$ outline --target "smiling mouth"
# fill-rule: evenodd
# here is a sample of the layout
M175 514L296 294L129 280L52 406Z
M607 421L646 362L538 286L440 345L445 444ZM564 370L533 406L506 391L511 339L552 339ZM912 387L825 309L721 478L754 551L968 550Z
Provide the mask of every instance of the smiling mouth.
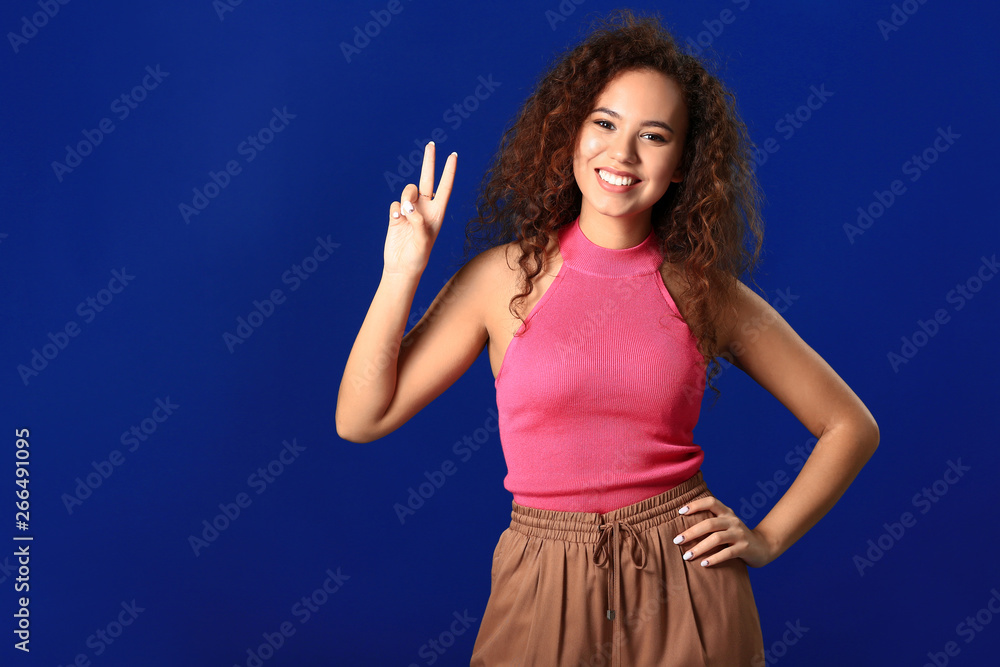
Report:
M615 175L602 169L596 169L597 177L606 184L615 187L626 187L634 185L642 181L633 177L624 177Z

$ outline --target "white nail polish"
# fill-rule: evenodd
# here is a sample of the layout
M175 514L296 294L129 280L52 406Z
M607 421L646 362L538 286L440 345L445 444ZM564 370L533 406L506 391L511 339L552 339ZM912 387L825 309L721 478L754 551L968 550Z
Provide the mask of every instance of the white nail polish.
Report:
M678 511L679 514L686 514L688 511L688 507L687 506L680 508Z
M414 212L415 209L413 204L408 199L402 203L401 207L407 215L408 215Z
M683 535L679 535L674 538L673 543L676 544L680 544L683 540L684 539Z
M687 551L683 556L684 561L685 560L689 560L691 559L693 555L691 551Z

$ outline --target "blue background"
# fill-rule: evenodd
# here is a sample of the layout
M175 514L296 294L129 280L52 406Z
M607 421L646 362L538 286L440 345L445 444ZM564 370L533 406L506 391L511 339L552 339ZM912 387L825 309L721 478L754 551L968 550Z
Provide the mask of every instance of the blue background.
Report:
M606 2L403 3L390 15L385 2L244 2L223 12L210 2L71 2L27 29L40 4L18 0L0 9L3 143L0 277L3 293L0 500L0 631L3 664L69 665L82 653L93 665L238 665L285 622L295 629L267 665L467 664L489 591L491 553L510 517L503 456L496 432L466 461L452 447L492 423L493 379L485 353L459 381L397 432L365 445L337 437L333 415L343 366L379 281L388 208L403 189L386 178L439 127L437 174L448 152L459 151L458 175L442 231L413 303L412 325L456 268L479 181L503 131L547 63L579 40L591 17L617 6ZM881 447L836 507L778 560L751 573L766 643L781 665L933 664L986 665L1000 646L1000 619L984 608L1000 587L994 546L998 444L996 335L1000 280L976 282L981 265L1000 251L996 206L998 10L988 3L909 1L897 30L882 34L895 9L884 2L714 2L633 4L634 9L658 9L679 39L715 48L755 143L778 145L757 172L767 199L765 256L757 281L773 299L784 289L798 297L783 316L859 395L881 425ZM777 472L795 475L789 452L811 445L811 435L777 400L731 367L717 381L723 397L703 412L695 437L707 453L703 470L713 492L730 506L767 501L748 522L753 527L787 487L766 489ZM15 598L15 429L30 428L30 656L13 649ZM457 469L402 525L393 508L449 459ZM285 298L245 341L228 347L223 337L277 288ZM906 188L853 243L844 230L896 180ZM73 170L58 175L53 167L106 117L114 127ZM193 549L193 536L242 493L251 501L212 541ZM941 308L948 319L897 369L887 360ZM179 212L232 159L240 168L196 216ZM281 131L249 161L239 145L271 122L275 110L288 110ZM337 245L294 290L282 277L316 250L321 240ZM322 586L328 570L342 575L340 588L305 618L294 606ZM790 134L780 122L808 102L813 85L833 94ZM500 84L458 123L444 113L474 94L482 76ZM342 49L374 13L392 19L348 59ZM65 500L117 450L120 464L80 501ZM148 68L166 73L122 119L120 97L142 84ZM80 328L25 378L20 372L69 322ZM96 639L121 613L132 602L142 610L111 644ZM266 484L251 476L279 457L286 440L301 448ZM934 162L913 181L903 164L929 147ZM456 612L476 619L452 644L447 633ZM932 149L939 127L959 135L942 153ZM916 519L897 539L886 531L906 511ZM132 451L120 437L145 422L147 433ZM115 270L135 276L117 293L106 292ZM978 291L960 305L947 296L960 283ZM857 560L882 540L882 554L859 572ZM809 629L792 644L782 638L789 622ZM979 613L980 631L960 633L959 623ZM157 399L178 406L158 423ZM77 305L111 296L99 313ZM925 488L938 490L934 503L914 502ZM950 461L969 470L944 482ZM427 649L443 633L444 653Z

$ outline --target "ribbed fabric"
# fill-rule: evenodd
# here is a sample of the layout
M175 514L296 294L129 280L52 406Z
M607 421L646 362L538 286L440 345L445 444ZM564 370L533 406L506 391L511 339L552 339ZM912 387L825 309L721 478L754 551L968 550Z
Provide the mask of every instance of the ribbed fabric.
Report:
M558 274L526 318L508 347L495 383L501 443L508 470L504 485L519 505L543 509L605 513L663 493L698 473L705 453L692 439L705 387L705 375L695 337L680 316L658 270L662 259L653 231L640 245L625 249L607 249L592 242L582 233L578 218L557 232L563 262Z

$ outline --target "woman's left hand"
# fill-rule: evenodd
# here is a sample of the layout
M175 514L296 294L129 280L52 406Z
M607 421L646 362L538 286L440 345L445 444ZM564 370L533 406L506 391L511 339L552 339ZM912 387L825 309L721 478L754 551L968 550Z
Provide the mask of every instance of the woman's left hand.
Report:
M708 496L688 502L685 517L705 510L713 515L679 533L677 537L684 536L679 545L694 544L685 554L688 561L701 564L707 568L729 559L739 557L749 566L757 568L770 563L776 556L772 547L763 536L748 528L734 511L713 496ZM731 545L716 553L704 558L705 553L725 544ZM707 536L699 542L695 543L701 536Z

